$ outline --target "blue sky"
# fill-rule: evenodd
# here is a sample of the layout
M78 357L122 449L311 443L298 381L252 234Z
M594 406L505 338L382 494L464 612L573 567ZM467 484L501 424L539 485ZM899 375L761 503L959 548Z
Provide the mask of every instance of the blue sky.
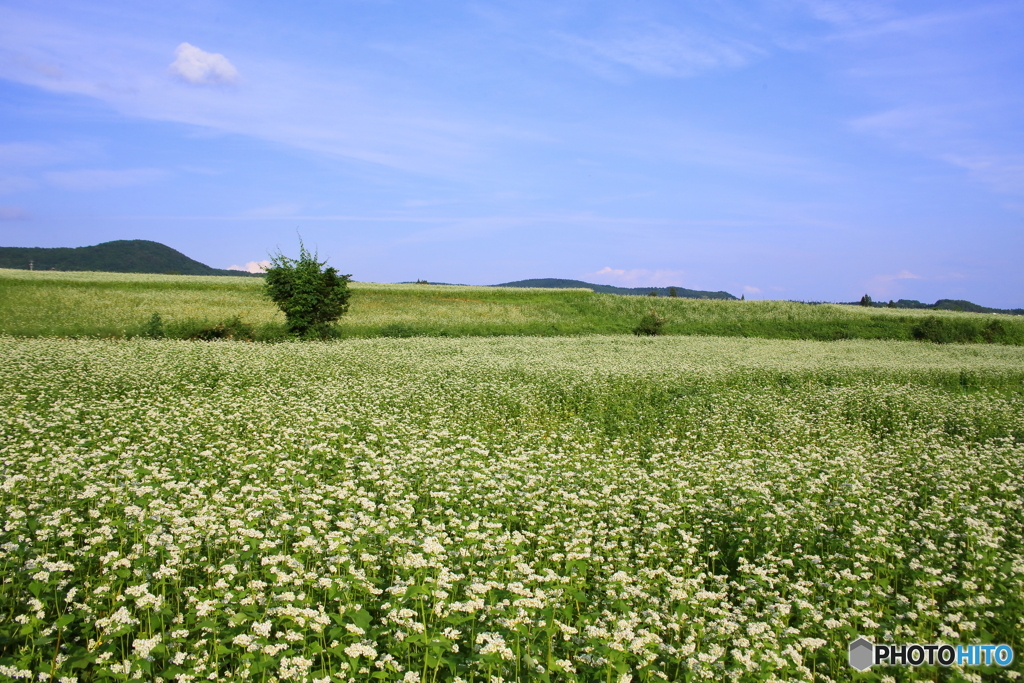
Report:
M431 280L483 285L534 277L560 277L627 286L677 285L762 298L819 300L963 298L996 307L1024 305L1024 2L914 2L803 0L593 2L572 0L466 2L339 0L298 3L190 1L176 3L0 1L0 244L7 246L83 246L115 239L156 239L214 267L245 266L278 249L295 254L299 235L337 267L363 281Z

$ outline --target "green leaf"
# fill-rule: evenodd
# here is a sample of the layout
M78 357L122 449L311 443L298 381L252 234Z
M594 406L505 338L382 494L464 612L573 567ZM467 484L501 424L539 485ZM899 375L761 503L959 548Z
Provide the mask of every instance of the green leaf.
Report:
M353 622L362 629L367 630L369 629L372 618L369 612L364 609L360 609L359 611L352 615Z
M84 654L80 655L74 656L67 660L67 665L71 668L84 668L88 666L96 660L95 656L91 654Z

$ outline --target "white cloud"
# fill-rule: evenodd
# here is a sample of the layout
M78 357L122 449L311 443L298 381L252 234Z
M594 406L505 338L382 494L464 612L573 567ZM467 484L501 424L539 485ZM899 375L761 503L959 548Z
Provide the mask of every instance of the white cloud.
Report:
M584 275L584 279L595 278L599 280L598 284L612 284L617 286L638 287L648 287L681 286L681 281L685 275L685 271L679 270L663 270L633 269L629 270L621 269L615 269L607 266L598 271Z
M30 217L29 213L20 207L14 206L0 206L0 221L28 220Z
M159 169L143 169L108 170L98 169L87 169L72 171L58 171L46 173L45 177L53 185L62 189L87 191L126 187L144 184L157 180L164 176L165 172Z
M746 285L743 288L744 293L751 294L759 294L762 290L758 287Z
M218 131L251 136L329 155L421 173L475 179L478 175L467 170L467 164L478 162L495 143L511 139L520 142L531 133L526 128L510 127L479 116L462 113L439 99L424 100L356 68L339 68L327 73L317 66L286 61L259 47L245 54L246 88L200 87L239 70L204 70L201 62L195 71L180 54L168 71L163 36L129 34L102 27L85 28L46 9L15 9L0 3L0 78L55 92L97 98L124 115L184 123ZM62 64L60 76L29 67L21 55L35 60Z
M875 280L881 282L890 282L895 280L918 279L924 279L923 276L917 275L906 270L902 270L898 273L893 275L879 275L875 277Z
M191 83L201 85L229 83L235 81L238 76L238 71L224 55L217 53L209 53L186 42L180 44L175 51L176 59L170 66L171 72Z
M263 260L258 262L254 261L247 262L244 266L232 265L227 268L227 270L231 270L242 271L252 273L259 273L263 272L270 267L271 263L269 260Z

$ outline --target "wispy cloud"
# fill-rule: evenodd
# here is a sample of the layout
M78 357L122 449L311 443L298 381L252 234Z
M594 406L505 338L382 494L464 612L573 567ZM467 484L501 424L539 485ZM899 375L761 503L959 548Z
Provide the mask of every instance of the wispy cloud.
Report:
M111 170L99 169L84 169L72 171L55 171L44 174L45 178L53 185L61 189L83 191L101 190L146 184L163 178L166 174L164 170L148 168Z
M1024 154L987 154L983 153L967 154L950 153L941 155L940 158L959 167L966 169L971 177L1002 193L1024 195Z
M737 40L723 39L698 31L659 24L651 24L646 26L621 29L609 34L586 37L570 33L556 32L555 36L561 43L563 56L603 76L615 77L617 68L624 67L646 75L668 77L684 77L715 68L733 68L741 66L763 52L754 46Z
M877 112L849 121L852 130L875 137L905 151L964 169L969 177L1000 193L1024 194L1024 153L1016 125L1024 99L1010 75L1019 73L1020 49L1009 49L999 38L1000 27L1019 24L1024 18L1024 8L1018 3L985 1L946 8L914 11L906 7L867 4L868 14L835 19L839 29L822 49L848 63L844 75L876 100L886 103ZM830 0L804 0L810 5L861 11L860 3L837 3Z
M17 142L0 144L0 167L8 168L19 167L31 167L44 166L64 162L75 155L66 147L50 144Z
M924 279L923 276L914 274L907 270L902 270L894 275L879 275L875 277L875 281L882 282L890 282L896 280L913 280Z
M891 298L900 296L906 291L905 287L907 281L924 280L929 279L904 269L894 274L883 274L875 275L870 281L867 287L868 291L874 296L882 298Z
M171 72L189 83L197 85L207 85L231 83L237 80L239 74L235 66L222 54L207 52L184 41L175 50L176 59L170 66Z
M27 220L31 217L29 213L21 207L15 206L4 206L0 205L0 221L10 221Z
M885 3L873 2L866 0L800 0L800 4L815 18L828 23L841 26L861 25L865 23L882 21L891 18L894 14L893 9Z
M97 98L125 115L197 125L224 132L246 135L332 156L419 173L453 177L471 177L469 167L478 159L486 146L522 133L481 118L467 117L381 84L368 74L342 68L327 72L312 65L276 60L255 50L221 62L214 54L187 48L179 55L171 74L167 74L167 46L141 37L93 26L86 28L39 11L0 7L0 78L53 91ZM237 87L199 87L195 85L221 83L234 79ZM60 70L41 70L30 65L40 63L60 65ZM246 79L231 75L244 69Z
M971 178L986 185L999 192L1013 194L1024 194L1024 153L1003 149L996 151L971 122L978 113L966 105L948 104L925 106L903 106L853 120L850 125L857 131L882 138L898 146L965 169Z
M685 276L685 271L665 269L658 270L638 269L617 269L607 266L592 273L584 274L583 279L596 279L598 284L609 284L630 287L660 287L676 285L681 287L681 282Z

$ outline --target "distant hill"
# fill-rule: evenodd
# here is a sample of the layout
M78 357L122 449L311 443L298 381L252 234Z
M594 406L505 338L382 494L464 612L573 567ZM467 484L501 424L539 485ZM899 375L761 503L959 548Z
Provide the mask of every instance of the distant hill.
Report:
M27 270L31 268L35 270L81 271L95 271L129 273L146 273L229 276L259 276L241 271L216 269L194 260L163 244L146 240L116 240L92 246L72 248L46 248L0 247L0 268L20 269Z
M986 307L964 300L939 299L935 304L928 304L915 300L901 299L892 303L894 308L914 309L944 310L983 313L996 313L1010 315L1024 315L1024 309L999 309ZM879 308L889 307L887 302L875 301L872 307ZM844 302L844 305L860 305L859 302Z
M659 296L670 296L670 287L653 287L627 288L589 283L577 280L549 278L543 279L530 279L493 285L494 287L583 288L590 289L596 292L621 295L648 296L654 291ZM682 298L705 299L716 299L737 300L735 296L723 291L713 292L687 289L682 287L675 287L676 295Z

